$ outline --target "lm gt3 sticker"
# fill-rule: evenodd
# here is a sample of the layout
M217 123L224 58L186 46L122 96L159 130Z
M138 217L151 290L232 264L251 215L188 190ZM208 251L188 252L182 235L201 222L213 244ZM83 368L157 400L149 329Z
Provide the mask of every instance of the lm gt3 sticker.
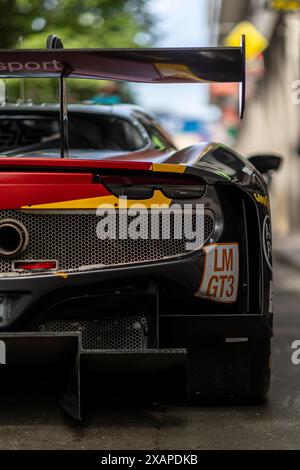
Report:
M205 255L205 262L203 276L199 291L197 292L196 296L209 299L221 303L233 303L237 301L239 278L239 248L238 243L233 243L231 244L215 244L209 245L203 248Z

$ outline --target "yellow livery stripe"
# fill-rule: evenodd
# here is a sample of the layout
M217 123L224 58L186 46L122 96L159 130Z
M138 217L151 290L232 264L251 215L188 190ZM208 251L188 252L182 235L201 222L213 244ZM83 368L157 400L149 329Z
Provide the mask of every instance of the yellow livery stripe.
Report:
M103 209L107 208L109 209L114 208L118 209L122 208L126 209L134 206L134 208L150 208L154 205L163 205L167 207L171 205L172 200L166 197L160 190L155 190L152 198L145 200L128 200L116 197L117 196L106 196L59 202L36 205L28 206L23 206L22 209L31 209L52 210L59 209L63 210L74 209L97 209L100 205Z

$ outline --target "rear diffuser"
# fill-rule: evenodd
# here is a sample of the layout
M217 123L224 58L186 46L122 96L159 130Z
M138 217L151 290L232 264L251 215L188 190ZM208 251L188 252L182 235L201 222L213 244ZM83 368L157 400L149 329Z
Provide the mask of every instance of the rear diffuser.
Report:
M153 374L157 372L162 373L173 366L181 365L185 367L187 351L183 349L154 349L132 350L82 350L81 333L36 333L28 332L17 333L9 332L0 334L2 356L0 368L1 375L12 377L21 369L23 373L27 370L45 371L49 373L57 373L63 377L60 404L63 410L77 420L82 420L81 385L82 371L89 375L104 374L108 372L123 373Z

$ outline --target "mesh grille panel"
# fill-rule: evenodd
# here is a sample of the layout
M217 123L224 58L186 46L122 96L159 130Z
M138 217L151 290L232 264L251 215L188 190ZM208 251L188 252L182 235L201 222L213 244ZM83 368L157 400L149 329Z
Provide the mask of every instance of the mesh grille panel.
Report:
M110 350L118 349L131 350L139 350L146 347L145 340L145 326L144 321L138 318L128 317L123 318L109 318L97 320L53 320L39 326L39 331L68 333L69 332L81 332L82 336L82 345L83 349L99 350L103 349Z
M97 225L101 219L96 213L85 212L77 213L72 212L52 213L38 213L21 211L5 210L0 212L0 219L13 219L22 222L29 234L29 242L25 251L17 256L16 260L29 261L56 260L58 265L58 271L68 272L84 270L101 265L102 267L162 260L166 258L183 255L187 253L186 243L187 239L180 236L183 226L183 221L174 214L170 214L170 239L163 239L165 228L163 224L159 223L159 234L157 239L108 239L102 240L97 237ZM206 213L201 222L205 241L210 238L214 229L214 219L212 215ZM13 264L14 258L0 257L0 274L11 273L24 276L25 272L19 273L13 272ZM126 218L122 224L117 216L116 234L122 234L133 217ZM150 211L144 215L149 218L148 229L148 235L151 234ZM196 226L196 215L193 215L193 230Z

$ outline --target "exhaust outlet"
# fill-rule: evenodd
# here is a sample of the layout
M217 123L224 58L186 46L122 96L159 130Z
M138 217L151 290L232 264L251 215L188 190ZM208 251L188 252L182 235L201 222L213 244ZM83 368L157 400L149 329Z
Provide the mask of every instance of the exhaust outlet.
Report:
M23 224L18 221L8 219L0 221L0 256L12 256L20 253L26 249L28 242L29 238L27 230Z

